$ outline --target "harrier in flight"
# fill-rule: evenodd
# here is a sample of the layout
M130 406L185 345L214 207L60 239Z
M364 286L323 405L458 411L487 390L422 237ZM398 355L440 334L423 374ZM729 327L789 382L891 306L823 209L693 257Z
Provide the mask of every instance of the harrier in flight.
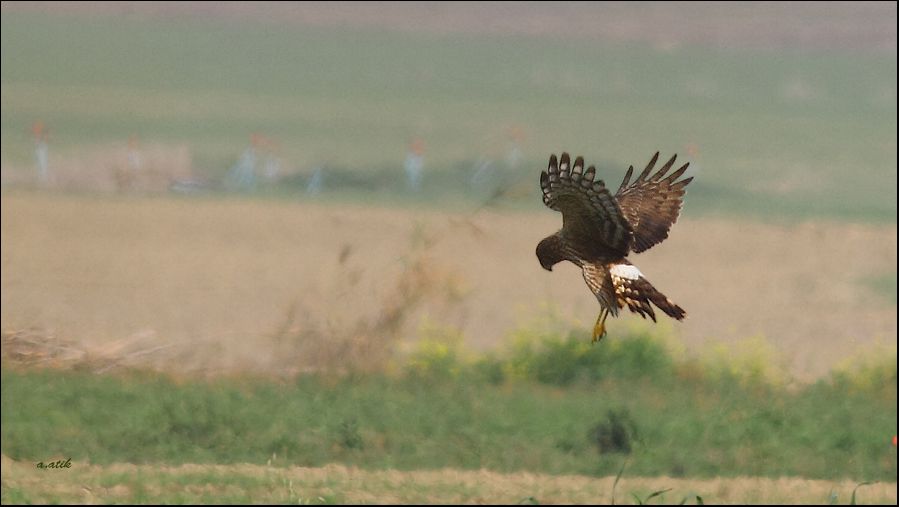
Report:
M542 267L550 272L556 263L567 260L581 267L587 285L595 295L601 307L593 332L593 342L599 341L606 333L605 320L610 313L616 317L620 308L626 307L645 318L656 320L653 304L671 317L682 321L686 312L657 290L626 257L630 252L639 253L664 240L678 217L686 187L693 177L678 180L690 164L684 165L666 177L676 158L676 154L655 173L651 174L659 155L658 151L635 181L630 182L634 167L629 168L618 191L613 195L601 180L595 180L595 166L585 169L583 157L578 157L571 166L569 155L564 152L559 160L551 154L547 171L542 172L540 180L545 206L562 213L563 224L560 230L542 240L537 246L536 253Z

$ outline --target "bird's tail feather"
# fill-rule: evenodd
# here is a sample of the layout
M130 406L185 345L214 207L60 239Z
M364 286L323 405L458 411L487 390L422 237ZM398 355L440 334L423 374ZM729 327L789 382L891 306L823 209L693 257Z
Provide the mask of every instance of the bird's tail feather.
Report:
M686 317L686 312L660 292L641 274L635 277L616 276L613 268L613 278L618 306L622 308L626 306L633 312L656 321L655 312L652 305L657 307L670 317L680 321Z

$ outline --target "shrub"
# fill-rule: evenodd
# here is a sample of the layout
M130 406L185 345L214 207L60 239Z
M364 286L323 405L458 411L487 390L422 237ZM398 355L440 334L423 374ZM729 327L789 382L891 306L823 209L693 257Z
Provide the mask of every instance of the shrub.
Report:
M605 417L590 431L590 436L600 454L615 453L630 453L632 449L632 443L637 436L637 429L636 424L626 408L619 410L609 409Z
M729 344L716 344L705 351L698 365L705 380L720 383L733 382L744 388L784 387L791 379L786 363L774 346L761 334Z
M408 376L418 379L427 380L448 380L458 378L463 371L470 369L474 361L474 355L464 348L463 335L456 329L438 326L425 320L421 327L421 337L407 357L405 363L405 371Z
M855 391L873 393L882 393L895 399L897 380L897 347L895 343L889 344L878 343L876 346L865 349L848 358L836 367L832 373L832 382L836 385L850 388Z
M607 339L598 344L591 343L587 331L574 331L563 337L558 334L535 335L519 330L514 337L505 370L509 377L540 382L545 384L565 386L575 382L595 382L610 378L634 379L647 378L653 380L670 378L674 369L674 362L666 345L660 340L647 333L636 333L613 339Z

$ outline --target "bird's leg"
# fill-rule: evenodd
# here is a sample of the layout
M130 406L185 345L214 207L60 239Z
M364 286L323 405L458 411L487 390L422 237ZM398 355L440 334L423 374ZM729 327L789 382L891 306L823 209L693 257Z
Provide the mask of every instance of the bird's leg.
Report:
M598 317L593 330L592 341L594 343L600 341L604 337L606 333L605 326L605 320L608 314L609 313L607 309L603 308L600 313Z

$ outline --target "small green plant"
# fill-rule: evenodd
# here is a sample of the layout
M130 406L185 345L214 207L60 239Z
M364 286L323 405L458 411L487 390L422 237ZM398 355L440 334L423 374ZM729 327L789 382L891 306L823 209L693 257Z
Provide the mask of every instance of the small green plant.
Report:
M615 453L629 454L632 449L632 442L637 436L637 429L636 424L626 408L619 410L609 410L604 418L590 432L591 438L600 454Z
M611 505L615 505L615 493L618 484L625 468L627 464L627 459L622 464L622 465L617 474L613 483L611 495Z
M668 488L656 491L652 493L643 499L641 500L637 495L632 493L632 497L633 496L638 505L643 505L653 498L657 497L671 490L673 488Z
M642 499L633 492L632 495L638 505L643 505L647 503L652 499L665 493L672 490L672 488L666 488L666 489L655 491ZM627 460L622 465L617 474L613 483L611 497L611 505L615 505L615 493L619 481L627 464ZM686 495L677 505L685 505L691 496L695 498L697 505L704 505L703 497L694 494L693 495Z
M349 450L358 450L364 448L364 443L355 419L348 419L341 422L337 429L337 443L343 448Z

